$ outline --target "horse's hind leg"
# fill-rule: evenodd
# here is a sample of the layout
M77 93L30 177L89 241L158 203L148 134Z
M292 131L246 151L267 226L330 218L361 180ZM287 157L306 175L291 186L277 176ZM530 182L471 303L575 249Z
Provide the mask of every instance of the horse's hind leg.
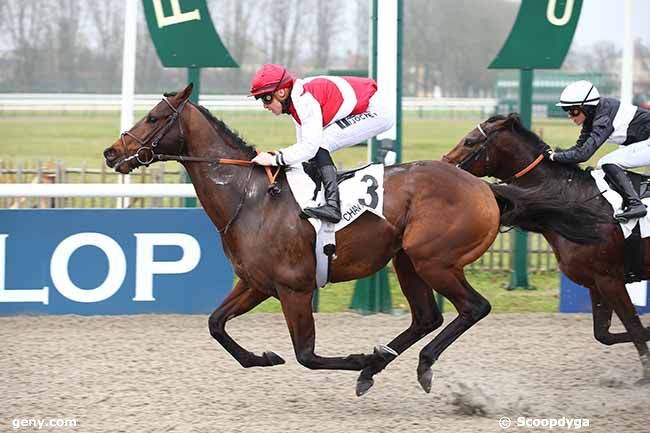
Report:
M417 369L418 379L424 390L428 393L431 389L432 371L431 367L443 351L466 331L490 312L491 307L488 301L477 292L473 288L466 280L462 270L432 270L418 272L426 281L440 293L452 302L459 314L454 320L450 323L429 343L421 350L419 362Z
M418 276L409 258L403 250L400 250L392 261L402 290L410 306L412 320L409 327L388 343L388 347L398 354L402 353L422 338L443 324L443 317L436 304L432 289ZM391 362L395 359L397 355L390 356L379 352L369 364L363 369L357 381L356 394L360 396L367 392L373 384L373 376L381 371Z
M225 323L229 320L240 315L244 314L269 297L268 295L248 287L240 280L228 295L221 305L212 314L209 319L209 329L211 334L243 367L266 366L271 366L281 364L285 362L282 358L273 352L265 352L260 356L248 351L243 348L230 337L225 330Z
M623 343L628 343L633 342L629 332L613 333L609 331L611 325L612 309L605 301L596 289L590 289L590 294L592 306L593 326L595 339L601 343L607 345L611 345ZM645 341L650 341L650 328L645 327L644 330L644 337Z
M312 292L301 292L284 288L279 288L278 293L285 318L292 340L296 357L300 364L310 369L363 370L373 355L359 354L353 354L343 357L323 357L315 354L315 328L312 310Z
M603 296L608 300L608 304L611 305L625 328L629 337L637 349L643 369L643 378L637 383L642 384L650 384L650 354L647 343L647 331L643 326L636 312L636 310L622 282L609 277L607 278L602 278L597 281L598 288Z

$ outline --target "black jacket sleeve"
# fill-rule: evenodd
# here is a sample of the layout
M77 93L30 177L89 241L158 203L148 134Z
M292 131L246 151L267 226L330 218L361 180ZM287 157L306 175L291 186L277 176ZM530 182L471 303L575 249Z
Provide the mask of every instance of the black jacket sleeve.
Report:
M607 112L597 113L591 128L583 126L580 136L577 141L576 145L567 150L555 152L553 158L554 161L565 163L577 163L587 161L608 138L614 130L611 120Z

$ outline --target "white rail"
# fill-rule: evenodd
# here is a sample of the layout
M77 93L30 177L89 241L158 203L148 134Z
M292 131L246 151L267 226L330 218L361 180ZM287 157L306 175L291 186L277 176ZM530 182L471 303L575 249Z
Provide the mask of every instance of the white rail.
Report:
M0 184L0 197L196 197L195 191L192 184Z
M120 94L0 94L0 111L119 111L121 102ZM403 111L429 110L436 111L483 111L490 113L495 108L497 101L493 98L448 98L406 97L402 100ZM200 95L200 104L212 110L233 111L244 111L255 110L262 111L259 103L252 98L242 95ZM143 94L135 96L135 109L142 111L149 110L161 99L161 95Z

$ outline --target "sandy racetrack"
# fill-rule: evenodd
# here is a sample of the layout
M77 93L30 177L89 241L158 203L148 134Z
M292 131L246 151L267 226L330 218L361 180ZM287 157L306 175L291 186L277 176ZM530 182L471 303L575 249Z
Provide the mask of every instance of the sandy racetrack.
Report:
M361 399L354 396L355 372L310 371L296 363L282 315L250 314L232 321L227 330L246 348L257 353L272 349L288 360L286 365L270 368L243 369L210 337L205 316L153 315L111 317L45 316L0 317L0 431L12 431L13 418L75 418L78 426L40 430L63 432L390 432L499 432L499 417L520 417L589 419L589 426L578 431L611 432L650 432L650 386L634 386L642 371L632 344L605 347L592 338L590 315L518 314L490 315L455 343L434 366L434 381L431 394L424 394L416 379L417 353L424 343L420 342L377 377L373 389ZM386 342L409 324L409 316L337 314L317 315L317 350L324 355L369 352L375 343ZM552 431L548 429L518 428L513 425L508 431ZM447 314L445 324L455 316ZM641 321L650 325L647 315Z

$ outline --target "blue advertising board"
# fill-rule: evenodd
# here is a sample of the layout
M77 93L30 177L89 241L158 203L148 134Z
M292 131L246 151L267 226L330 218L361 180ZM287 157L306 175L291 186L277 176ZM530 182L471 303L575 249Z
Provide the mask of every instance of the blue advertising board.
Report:
M584 313L592 311L591 301L590 299L589 290L579 285L572 281L563 274L561 274L560 289L560 312L569 313ZM626 286L632 300L639 314L650 313L650 292L647 281L641 281L643 282L633 283Z
M0 210L0 314L19 314L23 313L92 315L99 314L177 313L210 313L221 303L233 285L233 270L223 251L218 233L202 209L8 209Z

